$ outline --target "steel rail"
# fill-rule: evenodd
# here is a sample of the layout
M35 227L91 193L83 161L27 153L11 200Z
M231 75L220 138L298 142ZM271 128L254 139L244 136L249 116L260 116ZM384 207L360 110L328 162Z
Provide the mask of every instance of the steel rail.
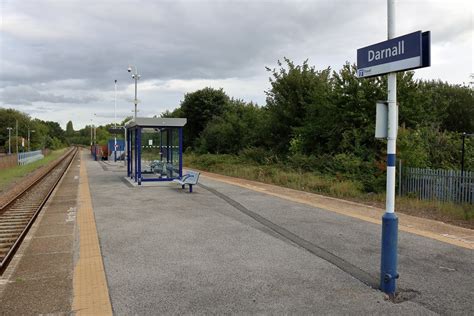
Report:
M0 274L4 272L5 269L34 222L43 207L46 203L59 182L63 177L65 173L69 168L78 152L77 146L76 148L72 149L54 164L45 174L35 181L20 193L16 195L16 198L5 205L0 213L0 219L6 209L7 209L26 194L36 187L41 181L46 179L48 175L51 175L53 171L60 167L60 164L66 161L64 169L61 172L53 182L41 199L39 204L32 211L31 217L23 228L19 227L22 231L16 238L15 242L11 246L7 246L9 250L6 253L0 262ZM27 210L23 211L27 213ZM0 227L0 233L2 232Z
M34 186L43 179L53 170L76 149L73 148L72 148L59 159L52 164L46 167L43 175L42 175L37 179L30 184L24 189L20 192L16 194L7 201L7 202L0 206L0 214L2 214L3 210L7 208L17 200L23 196L28 190ZM76 148L77 151L77 146Z

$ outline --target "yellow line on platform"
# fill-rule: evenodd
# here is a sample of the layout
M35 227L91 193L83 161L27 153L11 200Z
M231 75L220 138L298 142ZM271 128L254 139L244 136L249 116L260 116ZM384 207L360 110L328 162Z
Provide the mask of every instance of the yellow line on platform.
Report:
M86 166L81 152L79 199L79 203L77 215L77 221L80 236L79 239L80 244L79 253L79 258L74 270L74 276L73 285L74 289L73 310L77 315L112 315L112 311L101 253L92 204L87 174Z
M203 176L211 179L238 186L284 199L308 205L376 224L381 224L381 216L385 212L381 209L355 202L348 201L307 192L300 191L259 182L226 176L218 174L200 171ZM400 230L472 250L474 249L474 231L470 229L460 227L429 219L412 216L406 214L398 213L399 225Z

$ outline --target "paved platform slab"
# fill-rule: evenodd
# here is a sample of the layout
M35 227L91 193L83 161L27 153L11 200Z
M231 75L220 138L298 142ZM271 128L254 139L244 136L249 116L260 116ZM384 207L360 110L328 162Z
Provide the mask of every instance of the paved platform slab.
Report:
M242 212L228 201L234 201L246 209L299 236L310 243L361 269L374 278L378 278L380 226L324 210L202 177L199 181L229 198L225 200L199 185L192 194L174 184L157 187L130 187L122 179L124 173L110 165L89 161L87 165L93 204L113 309L116 314L201 313L377 313L391 314L472 313L472 251L408 233L400 233L400 286L407 300L397 304L384 300L384 295L361 282L357 278L315 255Z

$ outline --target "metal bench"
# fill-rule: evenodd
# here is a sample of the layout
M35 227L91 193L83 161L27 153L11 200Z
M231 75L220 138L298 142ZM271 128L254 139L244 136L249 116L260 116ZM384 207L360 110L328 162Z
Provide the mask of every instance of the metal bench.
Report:
M184 189L186 184L189 186L189 192L192 193L192 186L197 184L199 178L200 172L190 171L183 175L181 179L175 179L172 181L181 185L182 189Z

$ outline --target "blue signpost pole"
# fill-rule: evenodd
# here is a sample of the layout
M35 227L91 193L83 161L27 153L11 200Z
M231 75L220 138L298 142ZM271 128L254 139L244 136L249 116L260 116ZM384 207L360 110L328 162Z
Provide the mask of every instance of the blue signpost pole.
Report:
M382 238L380 288L389 295L395 294L396 288L396 279L398 278L397 265L398 230L398 219L395 213L396 152L396 144L398 125L397 82L396 72L427 67L431 66L430 39L430 31L425 32L417 31L395 38L395 0L387 0L388 40L358 49L357 54L357 71L359 78L366 78L388 74L387 91L388 116L387 121L379 121L384 127L387 123L386 134L376 130L376 138L387 137L387 167L386 190L386 211L382 218ZM385 115L378 115L378 120ZM379 136L382 134L387 136Z
M182 146L183 142L182 137L183 139L183 128L179 128L178 130L179 134L179 170L179 176L180 180L182 178L182 174L183 156Z
M393 72L388 74L388 110L387 155L386 204L386 212L382 218L382 238L381 261L381 266L380 287L382 291L390 295L394 294L396 290L396 279L398 278L397 265L398 227L398 219L395 213L395 194L396 150L396 142L398 125L397 92L397 88L396 73ZM388 38L389 40L395 37L395 15L394 0L387 0L388 32Z

